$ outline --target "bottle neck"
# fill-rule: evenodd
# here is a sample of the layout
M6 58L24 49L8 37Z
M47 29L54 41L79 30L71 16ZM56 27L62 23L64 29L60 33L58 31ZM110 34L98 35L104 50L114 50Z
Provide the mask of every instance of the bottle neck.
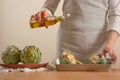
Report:
M58 22L64 21L63 20L61 15L60 17L56 17L55 20Z
M69 19L70 17L70 15L62 15L64 16L56 17L55 16L55 20L58 22L65 21Z

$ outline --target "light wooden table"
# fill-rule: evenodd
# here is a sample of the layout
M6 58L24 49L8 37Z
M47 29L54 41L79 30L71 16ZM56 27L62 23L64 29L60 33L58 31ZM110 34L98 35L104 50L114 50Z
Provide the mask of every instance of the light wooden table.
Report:
M0 73L0 80L120 80L120 66L117 66L113 68L113 70L106 72L89 72L85 71L87 72L83 71L51 71L35 72L27 72L29 73L21 72L12 72L4 73Z

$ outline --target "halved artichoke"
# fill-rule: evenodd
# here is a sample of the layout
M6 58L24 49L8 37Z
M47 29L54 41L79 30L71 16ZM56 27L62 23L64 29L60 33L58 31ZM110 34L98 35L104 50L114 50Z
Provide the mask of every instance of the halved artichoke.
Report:
M77 60L74 56L75 55L71 55L73 54L69 52L64 50L62 53L61 58L61 64L83 64L83 62Z
M102 55L101 57L97 56L94 56L89 59L88 63L91 64L112 64L112 60L110 58L106 58L106 57Z
M73 54L69 52L64 50L61 55L61 64L85 64L81 61L76 59L74 55ZM112 60L110 58L106 58L106 57L102 55L101 57L97 55L98 56L93 56L89 59L88 60L88 64L112 64Z

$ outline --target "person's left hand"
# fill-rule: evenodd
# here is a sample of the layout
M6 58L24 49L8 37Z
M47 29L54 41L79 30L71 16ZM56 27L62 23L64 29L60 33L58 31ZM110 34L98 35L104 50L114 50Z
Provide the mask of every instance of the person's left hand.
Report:
M105 56L107 55L105 54L109 54L113 62L113 64L115 64L117 60L117 56L115 51L114 46L112 43L108 42L107 42L103 49L101 54Z
M109 31L108 31L106 43L101 53L102 55L106 56L106 54L110 54L109 55L111 58L113 62L114 65L117 61L117 55L115 51L115 47L116 39L117 39L119 35L118 32L114 31L115 30L111 30Z
M116 40L117 39L119 35L116 31L112 30L110 30L109 32L108 30L106 43L102 51L102 53L105 57L107 53L108 53L113 61L113 63L114 65L117 61L117 55L115 50L115 46Z

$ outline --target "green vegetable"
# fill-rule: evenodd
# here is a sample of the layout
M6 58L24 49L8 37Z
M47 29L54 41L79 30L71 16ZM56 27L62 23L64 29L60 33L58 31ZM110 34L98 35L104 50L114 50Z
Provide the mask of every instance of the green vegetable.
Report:
M107 64L107 58L103 56L100 58L100 64Z
M106 58L106 57L102 55L101 57L97 56L94 56L90 58L88 62L90 63L88 64L112 64L112 60L108 58Z
M41 53L39 49L40 48L38 48L35 46L26 46L23 50L23 51L20 57L22 63L29 64L35 64L40 63L41 59Z
M20 60L20 54L21 52L16 46L12 45L13 46L8 46L4 52L3 51L2 59L5 64L17 64Z
M77 60L73 54L69 52L64 50L62 53L61 58L61 64L83 64L83 62Z
M88 63L89 64L100 64L100 57L98 56L91 56L93 57L89 58Z
M68 60L64 59L62 59L61 62L61 64L70 64L70 62Z
M85 64L81 61L76 59L74 55L72 53L65 50L64 50L61 55L61 64ZM100 56L96 55L94 56L92 56L92 57L88 59L88 64L112 64L113 62L111 58L107 58L103 55Z

